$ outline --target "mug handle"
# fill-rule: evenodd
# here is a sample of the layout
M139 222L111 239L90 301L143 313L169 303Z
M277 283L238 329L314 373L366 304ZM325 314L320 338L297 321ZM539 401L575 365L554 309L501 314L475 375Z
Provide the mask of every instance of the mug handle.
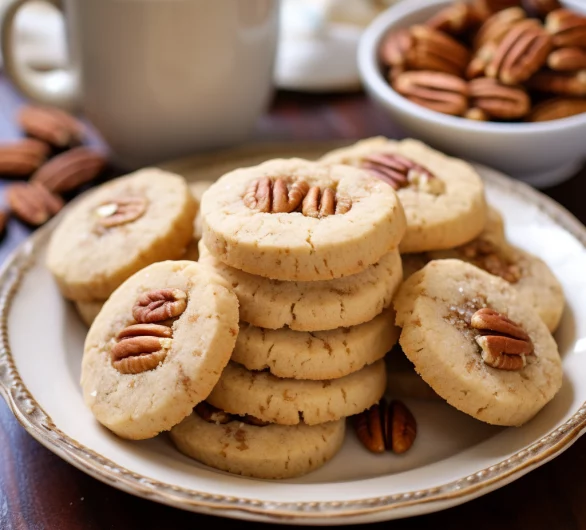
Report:
M10 0L4 12L0 27L1 35L1 40L0 44L6 72L18 89L31 99L42 103L59 107L69 110L76 110L80 104L80 93L77 73L72 68L51 70L44 72L36 71L17 59L15 51L14 26L14 21L19 9L29 0ZM44 0L54 6L62 12L62 5L61 0Z

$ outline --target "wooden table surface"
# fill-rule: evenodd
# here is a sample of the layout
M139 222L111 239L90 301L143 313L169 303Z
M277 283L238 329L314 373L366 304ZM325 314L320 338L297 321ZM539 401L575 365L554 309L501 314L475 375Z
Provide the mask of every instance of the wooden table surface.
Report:
M198 528L220 524L224 527L253 528L255 524L194 514L154 503L116 490L84 474L54 455L31 438L14 418L4 402L0 399L0 529L103 530L130 530ZM533 530L586 530L586 436L556 459L510 485L464 505L434 514L372 526L398 529L448 528L469 530L529 528ZM268 115L260 120L254 139L261 141L351 139L380 134L398 137L400 132L360 94L319 96L282 93L277 95ZM586 222L586 168L571 180L546 192L576 215L582 222ZM14 124L14 114L22 100L0 75L0 141L19 136ZM16 221L11 221L7 234L0 244L0 260L4 260L7 254L28 234L28 230Z

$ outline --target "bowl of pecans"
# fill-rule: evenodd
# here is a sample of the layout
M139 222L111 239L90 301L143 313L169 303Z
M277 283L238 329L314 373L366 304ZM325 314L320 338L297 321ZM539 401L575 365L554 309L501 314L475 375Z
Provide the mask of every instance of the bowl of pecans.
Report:
M586 159L586 2L582 0L560 2L556 0L472 0L467 2L447 0L406 0L380 15L363 34L358 51L359 68L366 90L406 132L446 152L495 167L515 177L537 186L549 186L571 177Z

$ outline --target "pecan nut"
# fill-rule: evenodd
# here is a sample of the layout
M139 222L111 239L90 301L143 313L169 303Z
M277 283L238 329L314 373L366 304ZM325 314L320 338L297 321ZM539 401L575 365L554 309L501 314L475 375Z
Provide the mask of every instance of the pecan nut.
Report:
M307 193L309 186L305 181L295 181L289 189L287 182L283 178L272 179L268 177L263 177L250 183L245 192L243 199L244 204L250 209L265 213L289 213L295 211L299 206Z
M137 374L154 369L165 359L172 343L172 330L167 326L156 324L136 324L124 328L117 336L118 341L111 349L110 354L112 366L122 374Z
M458 35L477 27L481 21L477 11L471 4L458 1L443 9L427 21L425 25L434 29L440 31L454 35Z
M410 159L401 155L394 153L381 153L367 156L362 159L361 167L367 170L375 176L392 186L396 190L406 187L411 186L415 187L421 191L435 194L439 194L443 192L443 181L439 180L435 176L430 170Z
M570 72L583 69L586 69L586 49L575 47L565 47L553 51L548 55L547 64L552 70Z
M34 173L31 180L42 184L51 191L58 193L66 192L74 189L92 180L97 177L104 167L106 163L105 157L93 150L86 147L78 147L65 152L53 158Z
M354 427L359 440L368 450L374 453L382 453L386 450L392 451L397 454L401 454L410 449L414 442L417 434L417 426L415 418L410 411L402 402L395 400L388 405L383 397L381 401L353 418Z
M545 21L545 28L552 36L552 40L555 47L579 47L586 48L586 16L581 15L572 11L565 9L558 9L548 14Z
M302 203L302 214L308 217L321 218L333 215L338 215L347 213L352 208L352 202L350 198L343 195L339 195L336 191L331 188L322 189L318 186L314 186L309 189Z
M96 208L96 214L98 218L98 224L103 228L110 228L133 222L142 216L146 211L148 204L146 197L133 196L114 199L108 202L102 204Z
M531 103L528 95L524 88L516 86L503 85L496 80L491 78L479 78L469 82L469 94L472 107L478 107L491 117L501 119L511 119L524 117L529 111Z
M49 153L49 147L46 143L33 139L24 139L6 144L0 146L0 175L7 176L23 177L29 175L38 169L45 161Z
M468 107L468 85L463 79L446 73L427 71L408 71L398 76L393 86L396 91L414 103L445 114L460 116L464 114Z
M407 51L405 57L405 65L411 70L426 70L442 72L457 75L462 75L470 59L470 52L455 39L444 33L422 25L416 25L410 28L410 33L412 40L412 45Z
M489 241L482 239L478 239L459 247L459 252L465 260L486 271L493 275L498 276L510 283L517 283L521 278L522 274L521 269L517 263L513 263L504 256L494 244Z
M137 322L144 323L149 323L160 322L180 316L185 310L187 305L187 294L180 289L164 288L143 293L138 297L132 310L133 317Z
M539 17L544 18L551 12L561 8L562 6L559 0L523 0L523 5L526 10L530 15Z
M36 183L20 183L9 186L6 192L6 198L12 212L20 219L26 223L33 226L39 226L43 224L56 214L63 208L64 204L62 199L48 190L40 184Z
M528 79L544 65L552 48L552 39L539 23L532 19L515 23L500 43L491 62L486 69L486 75L497 79L505 84L512 85L520 84Z
M73 116L62 110L52 107L48 107L29 105L20 109L18 116L18 121L25 133L57 147L61 148L74 146L82 142L84 135L84 127L82 123Z
M510 30L514 24L526 18L526 14L524 10L519 7L513 7L497 12L488 18L479 29L473 41L475 51L479 49L488 43L492 42L497 44L501 42L505 36Z
M586 96L586 70L581 70L572 74L559 73L543 71L536 74L528 81L527 86L535 90L542 92L550 93L562 96Z
M476 337L476 341L481 348L483 361L491 367L508 371L521 370L526 364L526 356L534 353L533 341L521 326L504 315L490 308L482 308L474 313L471 319L471 327L479 331L480 335Z
M538 122L560 119L583 113L586 113L586 99L574 98L556 98L544 101L535 106L527 117L527 121Z

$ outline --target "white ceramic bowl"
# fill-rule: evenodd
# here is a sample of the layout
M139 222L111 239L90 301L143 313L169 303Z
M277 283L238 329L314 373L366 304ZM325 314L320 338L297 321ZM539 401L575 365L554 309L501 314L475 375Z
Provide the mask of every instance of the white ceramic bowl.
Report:
M359 71L366 90L388 113L391 118L405 129L407 133L445 152L492 166L536 186L548 186L562 181L574 175L586 158L586 114L548 122L532 123L504 123L480 122L442 114L417 105L404 98L392 89L383 76L377 57L377 52L381 39L389 30L423 22L440 9L451 3L451 0L406 0L382 14L366 29L361 39L358 52ZM586 10L586 2L582 0L566 1L567 6L577 10Z

